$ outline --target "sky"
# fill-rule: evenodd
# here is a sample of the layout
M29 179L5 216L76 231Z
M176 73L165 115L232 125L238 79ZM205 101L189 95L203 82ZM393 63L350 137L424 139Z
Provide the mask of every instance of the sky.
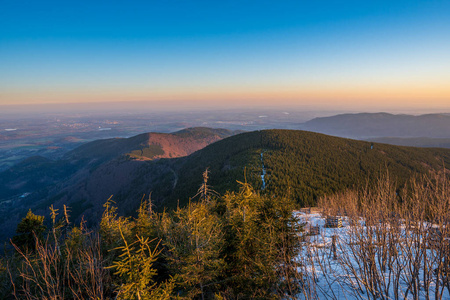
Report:
M149 1L44 1L0 0L0 106L17 105L124 102L179 107L240 107L311 107L325 109L384 110L403 109L430 109L450 111L450 1L377 0L339 1L330 0L306 1L175 1L171 0Z

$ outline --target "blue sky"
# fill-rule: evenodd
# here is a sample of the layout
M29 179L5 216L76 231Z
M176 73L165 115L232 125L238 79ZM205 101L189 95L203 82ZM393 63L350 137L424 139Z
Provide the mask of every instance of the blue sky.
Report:
M263 103L267 105L282 103L290 106L316 104L322 107L342 107L359 106L363 109L390 107L450 107L450 1L144 1L33 1L1 0L0 16L0 104L21 104L126 101L163 101L206 102L219 105Z

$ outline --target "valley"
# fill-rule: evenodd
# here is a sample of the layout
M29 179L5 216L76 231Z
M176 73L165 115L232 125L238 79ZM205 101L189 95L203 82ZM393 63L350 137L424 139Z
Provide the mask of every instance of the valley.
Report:
M241 133L224 129L192 128L169 134L153 133L143 134L128 138L107 139L90 142L64 154L61 159L53 160L38 156L32 157L1 173L0 206L4 228L9 228L2 233L4 237L13 234L12 230L26 211L30 208L37 213L46 214L50 204L60 209L64 205L71 207L72 218L78 221L83 216L90 226L94 225L100 216L105 201L112 195L120 214L129 215L134 213L144 195L151 195L156 210L173 209L179 205L184 206L196 192L205 169L210 169L209 185L218 193L238 190L238 181L247 181L264 195L282 197L289 195L299 207L315 205L320 197L363 186L373 187L380 172L387 170L394 176L400 190L412 176L436 173L450 169L450 150L403 147L339 138L311 132L292 130L266 130Z
M305 121L314 116L327 114L327 112L304 112L298 111L287 113L282 111L250 110L189 111L183 112L148 109L141 111L128 111L124 113L114 110L105 112L97 108L92 111L79 111L75 108L72 112L48 112L35 114L0 111L0 171L5 170L10 167L29 157L37 155L58 160L67 152L85 143L99 139L118 138L125 138L148 132L170 133L191 127L206 127L248 131L271 128L295 128L297 122ZM263 113L268 118L260 118Z

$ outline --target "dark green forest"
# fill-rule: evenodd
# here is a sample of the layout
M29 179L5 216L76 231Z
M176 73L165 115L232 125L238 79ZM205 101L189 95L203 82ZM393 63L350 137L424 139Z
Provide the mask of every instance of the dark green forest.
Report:
M339 138L311 132L288 130L263 130L237 135L212 144L188 157L179 159L178 176L178 184L165 206L173 207L187 203L188 199L185 195L192 195L200 182L201 174L205 168L209 167L211 174L211 184L219 192L230 190L237 191L236 179L244 182L244 175L255 189L262 189L262 162L267 172L265 177L266 187L261 193L268 196L281 196L288 192L299 206L315 206L319 197L350 189L368 186L373 187L380 174L388 170L400 189L411 176L431 173L450 168L450 153L449 149L403 147ZM263 152L263 163L260 159Z

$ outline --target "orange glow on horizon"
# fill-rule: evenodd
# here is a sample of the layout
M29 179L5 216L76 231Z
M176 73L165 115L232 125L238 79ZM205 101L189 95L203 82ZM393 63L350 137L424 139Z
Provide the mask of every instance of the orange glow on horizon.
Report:
M351 88L344 86L324 85L320 87L285 87L267 86L260 88L252 87L228 88L210 87L194 89L189 87L170 90L142 89L136 89L129 91L125 89L118 89L114 92L109 89L99 90L76 90L70 91L60 90L12 91L0 93L0 105L38 104L51 103L59 104L66 103L115 102L138 101L156 102L160 103L167 102L173 102L184 103L187 107L190 103L205 104L212 106L221 106L284 105L288 106L303 105L308 105L320 107L333 106L352 108L352 106L363 107L367 106L390 107L450 107L450 85L433 86L417 85L391 86L355 86Z

